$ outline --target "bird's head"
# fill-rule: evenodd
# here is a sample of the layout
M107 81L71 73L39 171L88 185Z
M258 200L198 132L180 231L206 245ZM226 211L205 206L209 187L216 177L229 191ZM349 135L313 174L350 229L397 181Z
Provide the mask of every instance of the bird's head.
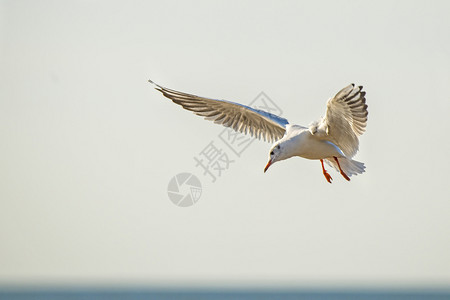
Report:
M268 168L276 162L287 158L285 157L284 156L284 148L282 143L278 142L272 146L272 147L269 154L269 160L265 168L264 169L264 173L266 172Z

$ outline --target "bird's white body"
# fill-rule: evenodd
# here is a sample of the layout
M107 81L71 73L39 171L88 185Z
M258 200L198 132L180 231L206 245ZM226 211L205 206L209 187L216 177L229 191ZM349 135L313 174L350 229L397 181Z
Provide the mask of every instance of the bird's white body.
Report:
M331 183L331 177L325 169L323 163L325 162L340 172L346 180L350 180L350 176L363 173L365 168L363 163L350 159L358 152L359 143L358 136L362 134L365 130L368 112L365 102L365 94L362 90L362 86L356 86L352 84L344 88L333 97L328 100L326 112L324 116L307 127L292 125L285 119L267 112L233 102L202 97L165 88L150 81L163 95L185 108L206 119L233 129L238 132L244 133L268 141L275 142L271 148L268 165L264 168L264 172L274 163L295 156L321 161L323 172L327 181Z
M277 142L283 144L288 153L292 153L293 155L308 159L315 160L324 159L332 157L336 157L340 158L345 156L339 148L331 142L325 139L320 138L318 135L313 135L308 128L298 125L287 125L286 130L286 135Z

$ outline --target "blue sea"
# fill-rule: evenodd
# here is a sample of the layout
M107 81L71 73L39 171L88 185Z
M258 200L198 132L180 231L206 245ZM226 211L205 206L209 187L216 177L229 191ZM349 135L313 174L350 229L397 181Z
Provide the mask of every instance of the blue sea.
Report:
M61 299L76 300L117 300L121 299L132 300L229 300L305 300L420 300L450 300L450 291L416 291L412 292L405 291L361 290L331 291L279 290L262 291L260 290L175 290L109 290L87 289L65 290L28 290L0 290L0 300L57 300Z

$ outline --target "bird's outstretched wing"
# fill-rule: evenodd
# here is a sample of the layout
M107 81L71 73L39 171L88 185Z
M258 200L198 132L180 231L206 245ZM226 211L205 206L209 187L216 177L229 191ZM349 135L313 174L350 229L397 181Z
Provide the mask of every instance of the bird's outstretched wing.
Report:
M358 137L364 133L366 126L368 113L365 96L366 92L362 91L363 86L357 86L351 84L340 91L332 98L327 103L326 115L319 121L317 129L323 137L337 145L343 152L349 158L354 156L358 150L359 146L359 142Z
M285 133L288 122L286 119L264 111L252 108L248 106L224 100L219 100L201 97L169 89L161 86L149 80L155 87L159 91L166 97L170 99L175 103L180 105L185 109L189 110L200 116L202 116L206 119L233 129L238 132L244 133L265 141L274 142L282 138Z

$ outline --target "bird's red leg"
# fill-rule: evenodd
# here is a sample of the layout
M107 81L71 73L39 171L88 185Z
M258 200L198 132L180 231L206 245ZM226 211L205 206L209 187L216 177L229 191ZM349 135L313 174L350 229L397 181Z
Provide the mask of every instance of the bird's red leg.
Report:
M341 175L348 181L350 181L350 179L341 168L340 164L339 163L338 158L334 156L334 158L338 165Z
M325 170L324 166L323 159L320 159L321 165L322 165L323 173L326 179L329 183L333 183L331 182L332 180L332 178L329 173Z

